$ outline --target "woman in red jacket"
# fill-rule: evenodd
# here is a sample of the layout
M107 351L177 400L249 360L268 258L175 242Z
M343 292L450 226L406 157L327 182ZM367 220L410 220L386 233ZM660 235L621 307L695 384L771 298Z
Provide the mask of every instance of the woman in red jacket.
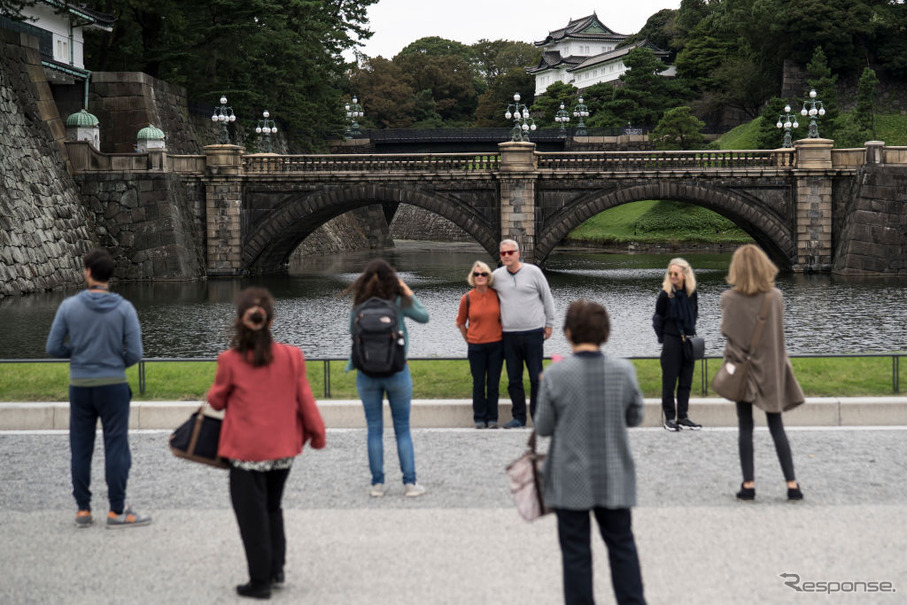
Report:
M219 445L218 454L230 460L230 492L247 559L250 581L235 588L240 596L269 599L272 587L283 584L286 544L281 503L284 486L295 456L301 453L304 443L310 440L314 449L325 447L325 428L306 377L304 356L298 348L273 342L270 330L274 313L274 299L266 289L248 288L239 295L237 313L230 349L219 355L215 381L208 394L208 401L213 409L226 409Z

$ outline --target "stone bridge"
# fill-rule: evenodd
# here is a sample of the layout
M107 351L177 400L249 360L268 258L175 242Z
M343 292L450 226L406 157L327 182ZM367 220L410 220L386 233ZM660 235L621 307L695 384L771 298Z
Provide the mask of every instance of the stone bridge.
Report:
M539 153L533 143L502 143L495 154L305 155L244 154L242 147L227 145L207 146L204 156L175 156L160 150L142 154L99 154L84 143L68 143L70 159L76 173L99 171L125 172L157 171L177 173L188 186L200 191L197 214L206 244L207 274L213 277L284 271L294 249L313 231L332 218L359 207L381 204L389 222L399 203L412 204L443 216L467 231L496 259L498 242L505 237L519 241L527 259L541 264L570 231L595 214L619 205L649 199L680 200L703 206L728 218L745 230L784 270L832 272L845 228L844 212L854 194L858 174L866 165L907 164L907 150L870 141L865 148L837 150L829 139L803 139L790 150L722 151Z

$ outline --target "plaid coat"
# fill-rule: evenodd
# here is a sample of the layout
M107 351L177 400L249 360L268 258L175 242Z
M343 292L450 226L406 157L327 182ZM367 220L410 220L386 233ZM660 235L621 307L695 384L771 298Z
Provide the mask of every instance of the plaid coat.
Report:
M636 504L635 466L630 449L627 428L641 424L643 417L643 399L637 382L635 369L629 361L593 353L579 353L547 368L541 382L535 425L538 435L552 437L544 468L545 500L548 507L575 510L588 510L595 507L614 508L628 508Z

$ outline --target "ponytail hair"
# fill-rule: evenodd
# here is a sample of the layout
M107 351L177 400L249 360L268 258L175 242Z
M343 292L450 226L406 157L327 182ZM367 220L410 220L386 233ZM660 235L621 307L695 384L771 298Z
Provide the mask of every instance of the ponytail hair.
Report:
M272 349L272 337L270 328L274 315L274 298L267 289L252 287L242 291L238 297L236 305L237 313L233 328L233 335L230 343L230 347L240 352L245 360L254 367L260 367L270 364L273 358Z

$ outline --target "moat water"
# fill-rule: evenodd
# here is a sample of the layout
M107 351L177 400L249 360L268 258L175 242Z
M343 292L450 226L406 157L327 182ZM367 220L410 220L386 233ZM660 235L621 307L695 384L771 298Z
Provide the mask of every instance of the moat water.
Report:
M465 345L454 324L459 299L467 290L466 275L477 258L495 265L477 245L422 242L399 242L394 249L309 258L287 276L180 283L118 284L113 289L133 302L141 320L146 357L213 357L227 346L235 294L248 285L267 286L276 297L275 338L300 347L309 358L345 357L349 352L348 319L351 299L339 296L372 257L380 256L392 263L427 308L431 319L427 325L409 323L410 357L466 357ZM788 275L779 277L778 284L785 296L786 343L791 354L828 354L907 351L907 280L881 278L859 279L820 275ZM605 349L618 356L657 356L660 350L651 327L651 317L666 265L674 254L616 254L557 250L549 259L545 270L555 298L560 327L568 303L581 296L603 303L612 317L612 336ZM74 290L0 299L0 359L43 358L45 340L59 302ZM682 255L692 264L698 280L700 312L698 331L706 339L708 355L720 355L723 348L718 297L724 289L730 253L699 253ZM546 355L570 352L559 327L546 347Z

